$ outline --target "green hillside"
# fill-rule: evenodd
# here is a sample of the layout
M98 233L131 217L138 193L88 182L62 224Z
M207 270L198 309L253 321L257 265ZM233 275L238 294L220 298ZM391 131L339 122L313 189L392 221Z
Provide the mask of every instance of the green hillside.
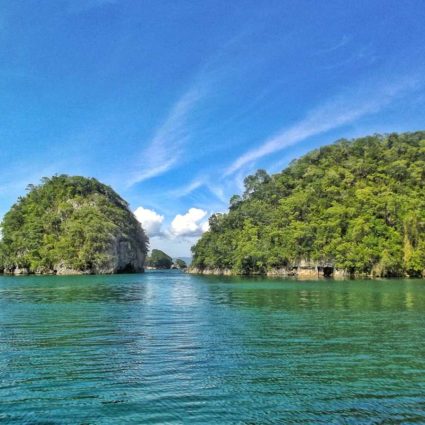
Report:
M151 268L160 269L170 269L173 263L173 261L171 257L164 252L162 251L157 249L153 249L151 253L146 259L146 266Z
M343 140L316 150L293 162L283 172L270 176L261 170L245 179L245 191L242 196L231 197L228 214L214 214L210 219L210 228L193 248L193 267L199 271L215 269L239 274L266 273L276 269L291 270L302 264L331 267L349 275L398 276L402 275L419 276L425 273L425 132L370 136L351 141Z
M43 179L39 186L29 185L27 195L20 198L5 216L2 223L2 240L0 246L0 267L6 272L18 274L23 273L56 273L60 274L81 273L109 273L143 271L143 264L147 249L148 240L138 222L123 199L109 187L94 179L62 175Z

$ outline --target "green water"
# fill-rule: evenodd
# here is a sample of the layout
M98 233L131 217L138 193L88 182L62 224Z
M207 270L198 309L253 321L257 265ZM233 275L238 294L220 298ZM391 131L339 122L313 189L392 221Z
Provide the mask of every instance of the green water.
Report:
M0 423L41 424L386 424L425 423L425 281L417 280L296 282L288 280L240 279L189 276L178 272L149 272L142 275L67 277L0 277Z

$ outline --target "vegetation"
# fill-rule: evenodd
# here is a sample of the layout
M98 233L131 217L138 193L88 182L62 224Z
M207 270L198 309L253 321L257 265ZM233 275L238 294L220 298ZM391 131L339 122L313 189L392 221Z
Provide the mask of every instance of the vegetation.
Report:
M367 274L377 276L393 276L400 275L419 276L425 274L425 132L371 136L351 141L341 140L332 145L320 148L293 162L283 172L270 176L263 169L245 179L245 191L242 196L233 196L230 201L229 211L225 214L214 214L209 220L210 228L193 248L193 266L202 269L227 269L235 273L264 273L272 269L290 267L304 260L320 264L330 264L351 274Z
M176 266L180 269L186 269L187 267L187 265L185 261L181 259L176 259L175 262Z
M172 258L162 251L157 249L153 249L150 255L146 260L146 266L158 269L170 269L173 263L173 262Z
M124 241L125 247L131 254L138 253L142 258L141 265L146 254L148 241L139 223L129 209L127 203L109 187L92 178L74 177L61 175L43 179L41 185L28 185L27 195L18 199L4 218L2 224L2 240L0 246L0 258L2 266L7 272L17 269L26 269L30 272L55 272L58 267L80 271L90 271L109 270L111 262L116 262L117 250L122 250L118 243Z

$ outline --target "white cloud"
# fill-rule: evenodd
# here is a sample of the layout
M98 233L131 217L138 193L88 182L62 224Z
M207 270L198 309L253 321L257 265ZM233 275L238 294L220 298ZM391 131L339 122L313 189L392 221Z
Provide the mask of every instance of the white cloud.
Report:
M177 214L171 223L170 228L170 233L175 236L184 236L189 237L198 236L202 234L207 228L207 222L202 222L206 215L207 215L207 211L197 208L191 208L183 215Z
M159 236L162 235L161 227L165 217L161 215L152 210L143 207L139 207L133 212L139 222L141 223L144 230L149 237Z
M189 115L193 108L201 98L201 91L198 86L194 86L181 97L172 108L168 116L158 129L157 129L153 138L141 154L139 169L133 173L128 182L129 186L136 184L165 173L179 163L182 155L185 142L189 139L190 131L187 125Z
M302 120L291 127L284 129L272 137L266 140L257 148L252 149L242 155L233 162L225 171L225 176L232 175L245 166L263 157L298 143L310 137L324 133L331 130L351 123L360 118L369 114L375 113L392 102L395 98L407 94L411 90L417 88L419 82L414 78L407 78L405 80L372 88L366 87L358 93L350 93L345 96L341 96L329 101L310 113Z
M205 232L209 230L210 228L209 223L210 222L206 221L201 225L201 228L202 232Z

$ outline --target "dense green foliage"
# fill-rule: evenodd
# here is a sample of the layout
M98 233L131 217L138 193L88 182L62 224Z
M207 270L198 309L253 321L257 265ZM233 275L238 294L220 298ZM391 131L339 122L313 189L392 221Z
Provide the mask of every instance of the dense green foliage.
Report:
M109 187L92 178L76 177L62 175L42 179L42 185L29 185L27 195L18 199L2 221L1 264L4 269L26 268L30 271L45 272L52 271L59 266L75 270L92 270L101 269L111 258L111 245L117 237L126 239L126 243L135 244L134 248L146 253L148 241L140 225L128 208L128 204Z
M146 266L161 269L170 269L173 263L173 262L172 258L162 251L157 249L153 249L150 255L146 260Z
M185 261L181 259L176 259L175 262L176 266L181 269L183 269L187 268L187 265Z
M320 148L293 162L283 172L270 176L261 170L245 179L245 191L242 197L232 196L228 214L214 214L210 219L210 228L192 249L194 255L193 267L229 269L236 273L262 273L274 268L289 267L305 260L318 264L331 263L334 267L353 273L364 273L379 276L407 275L418 276L425 272L425 132L386 135L377 135L352 141L342 140L334 144Z

